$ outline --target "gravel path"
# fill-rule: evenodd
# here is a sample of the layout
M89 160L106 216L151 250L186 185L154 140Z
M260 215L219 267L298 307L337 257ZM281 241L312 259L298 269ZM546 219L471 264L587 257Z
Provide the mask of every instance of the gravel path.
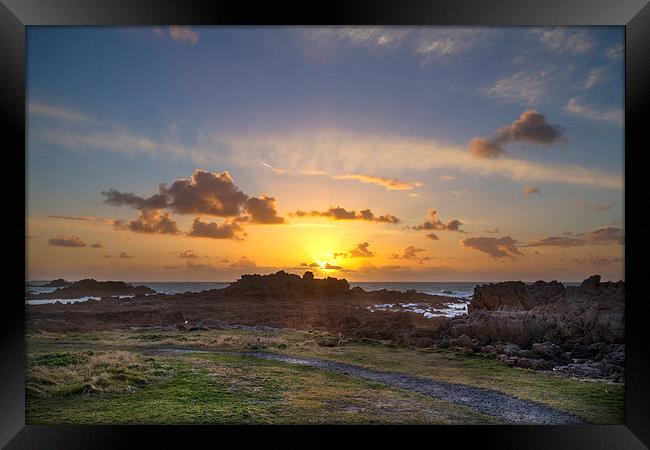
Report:
M326 360L298 357L262 352L245 352L240 354L257 358L282 362L292 364L312 367L357 378L376 382L420 393L432 397L472 408L482 413L499 418L510 424L543 424L552 425L585 423L579 418L544 405L510 396L496 391L465 385L432 380L407 374L373 370L349 364ZM209 350L179 349L161 349L164 352L210 352Z

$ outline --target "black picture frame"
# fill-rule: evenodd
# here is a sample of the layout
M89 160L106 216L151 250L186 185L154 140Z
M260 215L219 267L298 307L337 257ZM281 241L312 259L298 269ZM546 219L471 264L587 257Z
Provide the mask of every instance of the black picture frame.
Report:
M125 0L0 0L0 83L2 120L5 138L15 144L5 146L5 159L14 154L18 156L5 168L5 200L12 205L4 221L12 226L4 239L16 245L16 251L6 256L10 294L3 299L4 323L0 328L2 336L0 415L0 443L8 449L134 448L139 445L162 447L190 445L198 438L215 445L225 444L225 438L238 438L238 445L262 437L267 444L286 445L338 444L351 432L364 434L365 445L384 443L390 438L414 443L421 438L426 445L438 445L447 440L457 446L471 442L484 448L587 449L634 449L650 447L650 396L648 386L650 375L650 342L647 322L643 259L648 250L647 221L641 219L646 198L644 166L641 161L647 142L644 119L650 116L648 104L650 79L650 6L646 0L545 0L446 0L442 1L350 0L293 3L235 1ZM588 425L576 426L445 426L423 427L288 427L25 426L24 355L24 307L18 299L24 295L25 248L20 249L20 235L25 229L26 196L20 205L20 179L25 173L25 159L19 152L25 148L25 27L36 25L169 25L221 25L336 24L525 26L540 25L623 25L626 31L625 158L626 393L625 425L615 426ZM286 432L299 433L305 439L285 436Z

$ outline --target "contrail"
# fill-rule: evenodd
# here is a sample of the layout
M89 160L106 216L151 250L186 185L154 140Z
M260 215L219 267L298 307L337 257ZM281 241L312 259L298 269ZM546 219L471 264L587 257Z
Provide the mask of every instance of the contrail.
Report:
M257 161L261 164L269 168L273 169L274 168L270 165L261 161Z

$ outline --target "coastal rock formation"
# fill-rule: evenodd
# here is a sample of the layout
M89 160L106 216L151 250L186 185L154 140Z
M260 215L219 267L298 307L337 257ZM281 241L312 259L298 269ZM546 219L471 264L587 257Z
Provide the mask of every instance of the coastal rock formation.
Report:
M280 271L274 274L264 275L242 275L240 279L223 290L223 294L231 294L248 298L255 297L259 298L263 297L271 300L278 297L284 298L327 297L336 297L350 294L350 288L347 280L329 277L322 279L315 279L313 273L308 271L301 277L295 274L290 274L284 271Z
M445 344L471 348L483 353L494 354L505 363L521 367L542 368L554 367L558 371L578 376L605 377L615 380L622 380L624 371L624 282L600 282L600 276L596 275L584 280L578 287L566 287L560 283L539 281L530 285L520 282L508 282L476 286L474 297L468 308L468 315L451 319L441 327L440 339L445 340ZM503 343L516 344L516 349L504 347Z
M66 287L72 285L73 283L60 278L61 279L56 279L51 281L41 287L51 288L53 288Z
M26 295L26 299L69 299L89 296L104 297L124 295L134 295L132 296L142 295L155 294L154 290L145 286L136 286L119 281L110 281L100 282L93 279L85 279L70 284L69 286L59 288L52 292L48 293L30 294Z

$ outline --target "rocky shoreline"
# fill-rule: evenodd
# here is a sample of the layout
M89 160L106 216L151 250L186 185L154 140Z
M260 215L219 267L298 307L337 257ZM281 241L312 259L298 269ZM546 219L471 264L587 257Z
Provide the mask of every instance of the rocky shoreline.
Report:
M62 279L58 279L51 282L41 287L58 287L53 292L45 293L36 293L26 294L25 299L30 300L65 299L71 299L83 297L110 297L124 295L132 295L130 296L156 294L154 290L145 286L136 286L120 281L110 281L100 282L93 279L86 279L75 282L68 282Z
M625 298L624 282L602 283L598 274L587 279L578 287L566 287L557 281L528 283L510 281L476 286L467 313L450 318L428 317L400 308L382 311L371 307L383 304L424 304L437 308L463 300L408 291L366 291L359 287L351 288L346 280L333 278L315 279L311 271L299 276L281 271L270 275L244 275L226 288L179 294L154 294L150 288L118 282L102 282L83 280L48 294L40 294L37 298L70 298L93 295L103 300L71 304L29 305L27 309L28 329L51 331L122 329L161 327L168 330L189 331L209 330L208 323L236 323L241 325L325 331L336 337L336 342L344 342L348 339L367 339L415 347L461 348L468 353L494 358L507 365L536 370L546 370L572 377L625 382L624 314ZM114 301L117 295L135 295L130 300Z
M551 370L575 377L607 379L616 382L623 382L625 374L624 315L625 297L624 282L602 283L599 276L595 275L585 280L578 287L566 287L560 283L539 281L529 286L521 282L507 282L477 286L468 314L448 320L441 327L437 345L441 347L455 346L465 348L472 352L491 356L508 365L539 370Z

